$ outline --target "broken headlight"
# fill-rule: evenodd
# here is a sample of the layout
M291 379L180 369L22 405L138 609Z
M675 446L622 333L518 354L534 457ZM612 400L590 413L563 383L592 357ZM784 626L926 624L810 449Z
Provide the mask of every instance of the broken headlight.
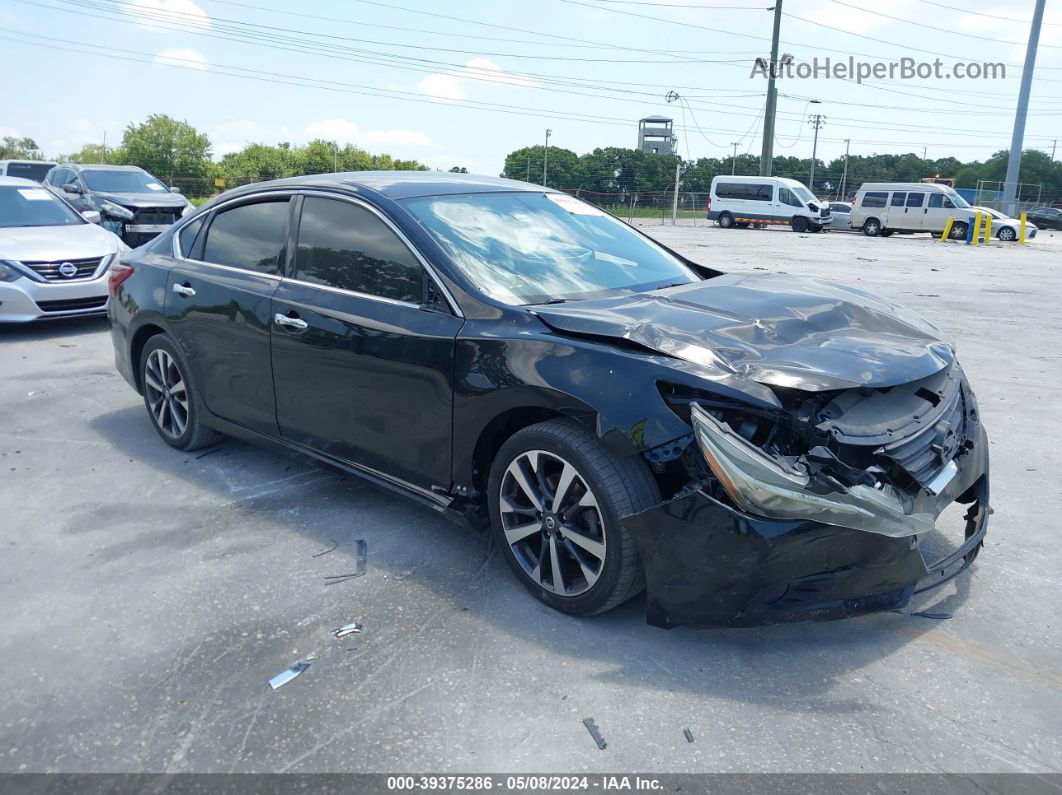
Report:
M922 512L908 512L899 494L887 486L853 485L842 491L822 487L799 462L782 461L773 458L695 403L691 407L691 420L698 445L720 484L737 507L747 512L770 518L789 520L809 520L897 537L909 536L929 531L934 527L934 515Z

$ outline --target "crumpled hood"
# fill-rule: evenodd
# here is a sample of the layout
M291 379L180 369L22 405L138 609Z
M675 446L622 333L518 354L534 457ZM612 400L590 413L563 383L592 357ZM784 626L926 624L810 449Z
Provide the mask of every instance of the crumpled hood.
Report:
M23 227L0 228L0 259L34 262L43 261L55 261L101 257L116 251L123 245L115 235L95 224L86 223L63 226Z
M167 208L182 209L189 203L182 195L162 191L155 193L119 193L93 192L94 196L131 209L150 208Z
M914 313L869 292L814 279L784 275L750 275L728 274L708 280L656 291L535 308L533 312L555 331L625 339L661 353L718 370L721 376L740 376L763 384L815 391L852 388L858 386L885 387L920 379L947 367L954 359L954 348L940 338L938 330Z

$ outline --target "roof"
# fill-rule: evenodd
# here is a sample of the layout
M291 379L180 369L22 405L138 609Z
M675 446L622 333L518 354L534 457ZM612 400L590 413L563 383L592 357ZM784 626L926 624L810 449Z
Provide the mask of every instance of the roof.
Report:
M97 164L60 163L61 167L72 167L84 170L135 171L143 171L143 169L137 166L127 165Z
M368 171L310 175L275 180L244 187L248 189L255 189L265 185L272 187L294 186L337 187L361 187L378 192L392 199L401 199L422 196L475 193L522 191L540 192L553 190L527 182L493 177L440 172L408 171L391 170L387 171Z
M17 187L28 187L39 188L42 186L39 182L29 179L16 177L0 176L0 186Z
M653 115L640 119L640 121L645 122L672 122L673 119L657 115Z

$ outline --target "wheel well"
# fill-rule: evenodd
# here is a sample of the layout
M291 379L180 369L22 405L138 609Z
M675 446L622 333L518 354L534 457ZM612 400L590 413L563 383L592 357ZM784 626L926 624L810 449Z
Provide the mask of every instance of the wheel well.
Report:
M141 382L140 365L139 365L142 352L148 340L155 335L165 333L164 329L156 325L151 324L147 324L137 329L133 337L130 349L130 360L136 382L137 390L143 392L143 386Z
M473 488L482 495L486 493L491 465L500 447L514 434L526 427L545 420L568 417L557 410L540 407L522 407L508 410L493 419L481 432L474 449L472 467Z

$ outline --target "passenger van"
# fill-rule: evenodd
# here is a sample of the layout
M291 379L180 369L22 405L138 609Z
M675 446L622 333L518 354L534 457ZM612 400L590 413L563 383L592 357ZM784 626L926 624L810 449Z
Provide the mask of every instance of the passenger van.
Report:
M950 218L955 218L950 237L960 239L965 237L969 219L976 212L967 201L948 185L919 183L864 183L857 192L851 215L851 228L860 229L868 236L889 236L895 232L902 233L925 232L941 234Z
M56 163L48 161L24 160L0 160L0 177L6 176L23 178L41 182Z
M786 178L747 176L717 176L712 180L707 219L716 221L723 228L745 228L752 224L787 224L796 232L817 232L830 223L830 211L828 203L820 203L802 182Z

